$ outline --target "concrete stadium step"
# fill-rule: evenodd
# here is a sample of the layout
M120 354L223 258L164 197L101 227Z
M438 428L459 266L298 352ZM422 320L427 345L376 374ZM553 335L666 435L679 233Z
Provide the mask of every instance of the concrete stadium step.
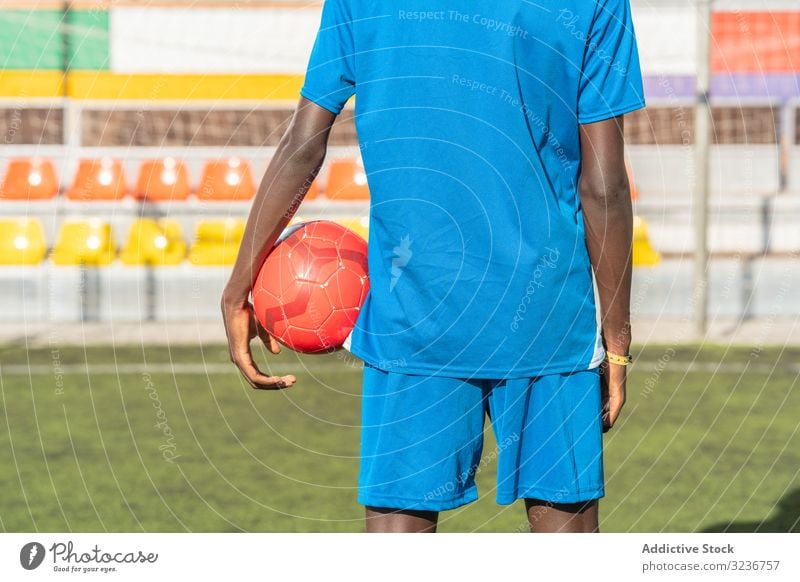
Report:
M215 321L219 319L219 298L230 271L229 267L194 267L188 264L156 268L124 266L118 263L103 268L57 267L46 261L42 266L0 268L0 321L33 323L49 321L60 322L95 321L131 322L152 321ZM800 258L745 258L715 259L710 263L709 316L734 319L795 317L800 315ZM635 269L631 302L633 315L637 317L690 318L693 308L691 258L665 260L656 267Z

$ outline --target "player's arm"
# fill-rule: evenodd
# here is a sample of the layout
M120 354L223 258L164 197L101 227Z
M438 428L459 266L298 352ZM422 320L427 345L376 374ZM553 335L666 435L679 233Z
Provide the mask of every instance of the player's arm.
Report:
M329 133L336 116L329 111L301 97L289 127L282 138L261 182L249 215L238 256L223 294L221 305L231 360L235 363L249 383L256 389L278 389L290 386L295 382L294 376L267 376L259 370L252 357L250 342L257 334L273 354L280 351L279 344L258 325L249 298L252 287L262 263L298 207L322 165L326 152Z
M600 305L603 338L607 351L621 355L628 354L631 339L630 328L630 306L632 231L632 205L624 158L623 117L619 117L580 126L581 156L581 171L579 189L585 224L586 243L595 275ZM626 379L626 366L605 363L603 367L604 409L604 423L606 430L614 424L625 401Z

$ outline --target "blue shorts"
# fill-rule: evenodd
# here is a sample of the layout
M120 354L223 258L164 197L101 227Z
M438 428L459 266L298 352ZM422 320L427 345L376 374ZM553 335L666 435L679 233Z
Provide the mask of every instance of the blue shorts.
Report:
M390 373L365 364L362 409L361 463L359 478L359 503L369 506L397 509L441 511L461 506L478 498L474 475L490 461L497 461L496 503L509 504L520 498L532 498L557 503L571 503L597 499L604 496L600 381L598 369L530 378L499 380L471 380ZM495 450L483 451L484 418L489 415L497 443Z

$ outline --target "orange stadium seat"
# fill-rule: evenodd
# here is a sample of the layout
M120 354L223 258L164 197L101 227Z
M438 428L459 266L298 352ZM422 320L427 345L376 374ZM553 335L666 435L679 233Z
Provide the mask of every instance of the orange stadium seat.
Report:
M203 200L249 200L254 196L256 189L253 179L251 165L248 160L239 158L231 158L224 160L209 160L205 165L201 181L197 191L197 198Z
M0 198L10 200L46 200L54 198L58 192L59 186L54 165L51 160L39 158L31 158L29 159L14 159L9 161L6 170L4 179L0 188Z
M768 73L785 73L797 70L800 60L800 12L795 8L791 10L722 10L714 12L712 22L711 65L712 72L723 73L755 73L761 75Z
M137 197L150 201L187 200L190 190L188 171L184 161L169 157L164 159L144 161L140 169L137 184L136 193Z
M363 166L355 159L348 158L332 160L329 166L325 195L328 199L337 200L369 200L369 192L366 175Z
M0 219L0 265L34 265L40 263L43 259L47 251L44 232L41 222L37 219L22 217L19 218Z
M127 192L123 165L121 161L105 157L98 159L84 159L80 160L77 172L71 188L65 193L68 199L78 201L118 200L124 197Z
M632 169L628 161L625 159L625 165L627 176L629 183L630 192L632 201L637 202L639 197Z
M311 184L305 196L304 200L313 200L319 197L319 191L318 180L314 180Z

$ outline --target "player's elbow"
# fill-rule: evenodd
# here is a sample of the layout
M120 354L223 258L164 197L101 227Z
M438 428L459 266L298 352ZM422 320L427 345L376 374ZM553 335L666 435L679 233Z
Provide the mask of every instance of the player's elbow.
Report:
M310 127L294 118L283 137L279 148L285 159L287 164L305 169L321 164L326 154L327 146L327 132L321 132L314 127Z
M626 176L624 175L616 179L610 179L606 176L595 178L590 178L582 177L579 186L579 194L583 205L609 209L620 208L622 209L631 207L631 200L630 187Z
M294 132L289 131L285 136L282 144L287 164L303 168L313 167L321 164L326 154L327 146L326 141L321 141L315 136L311 135L307 135L301 132Z

